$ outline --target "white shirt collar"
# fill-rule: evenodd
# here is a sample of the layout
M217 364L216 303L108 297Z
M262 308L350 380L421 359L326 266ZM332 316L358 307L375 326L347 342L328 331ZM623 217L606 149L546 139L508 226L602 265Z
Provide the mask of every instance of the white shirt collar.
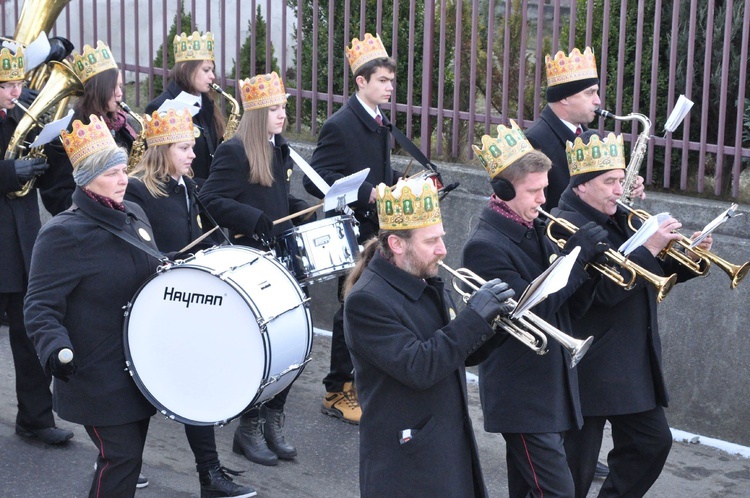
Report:
M560 118L561 121L574 133L576 133L576 131L579 127L580 126L567 121Z
M355 95L357 99L370 116L374 119L380 114L382 118L379 107L377 107L374 110L361 99L358 94L355 94Z

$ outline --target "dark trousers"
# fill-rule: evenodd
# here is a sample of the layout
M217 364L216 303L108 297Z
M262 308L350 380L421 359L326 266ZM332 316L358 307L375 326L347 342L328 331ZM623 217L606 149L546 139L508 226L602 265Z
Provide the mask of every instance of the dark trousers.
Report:
M612 429L613 449L609 452L607 460L610 472L603 484L598 496L603 497L643 497L661 473L672 445L672 437L662 406L645 412L625 415L602 417L584 417L584 425L580 431L572 431L566 435L565 446L576 487L576 497L585 498L591 485L602 439L605 422L609 419Z
M0 293L0 314L7 313L9 325L9 339L14 362L16 389L18 408L16 423L28 429L43 429L55 426L52 410L52 399L50 388L51 376L46 375L41 365L33 344L26 332L23 317L23 306L24 292L17 293Z
M189 444L195 459L197 472L205 472L211 469L219 466L219 459L216 447L214 428L213 426L201 426L185 425L185 433Z
M151 418L146 418L135 422L113 426L85 426L87 433L98 449L97 466L88 498L132 498L135 494L137 482L142 463L142 456L149 424Z
M343 322L343 307L342 294L345 277L338 278L338 297L341 304L333 317L331 347L330 365L330 369L323 381L327 392L341 392L345 383L354 380L353 365L349 351L345 341Z
M561 433L502 433L506 443L506 457L508 472L509 498L543 497L548 498L560 497L571 498L574 493L574 484L568 465Z

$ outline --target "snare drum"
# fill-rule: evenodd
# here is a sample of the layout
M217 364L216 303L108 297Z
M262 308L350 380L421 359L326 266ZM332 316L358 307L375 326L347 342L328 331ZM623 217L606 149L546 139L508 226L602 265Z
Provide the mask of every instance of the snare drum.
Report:
M359 253L359 246L357 240L358 228L350 215L341 215L298 226L288 230L277 239L274 248L277 257L284 265L297 279L301 286L329 279L344 273L354 267L356 258Z
M306 297L294 278L270 253L242 246L210 248L155 275L140 288L126 312L124 338L127 367L144 396L165 416L183 423L194 425L223 425L253 406L269 399L291 384L301 372L310 355L312 344L312 321Z

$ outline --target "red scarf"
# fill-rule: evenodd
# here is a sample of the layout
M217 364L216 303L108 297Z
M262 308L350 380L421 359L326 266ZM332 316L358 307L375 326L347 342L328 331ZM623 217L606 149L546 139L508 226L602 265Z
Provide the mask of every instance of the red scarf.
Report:
M494 211L502 216L522 225L527 228L533 228L533 222L527 222L512 210L507 204L507 203L499 198L493 193L489 201L489 207Z
M124 204L115 201L109 198L95 193L91 191L86 188L82 188L83 192L90 198L105 207L125 212L125 208Z

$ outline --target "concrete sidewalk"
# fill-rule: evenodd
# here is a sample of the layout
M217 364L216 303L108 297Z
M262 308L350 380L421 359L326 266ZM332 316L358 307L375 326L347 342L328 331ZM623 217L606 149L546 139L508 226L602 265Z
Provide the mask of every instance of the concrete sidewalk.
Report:
M319 407L324 391L321 381L328 367L330 342L327 337L316 335L311 362L295 384L287 404L287 438L298 447L299 455L295 462L282 462L276 467L264 467L253 464L231 452L231 441L236 421L216 431L218 449L223 466L246 471L239 481L257 488L259 497L358 497L358 428L320 414ZM58 425L74 430L75 438L66 446L57 448L21 438L14 433L15 413L14 375L6 327L0 329L0 497L85 497L90 483L96 451L82 428L61 420ZM698 444L675 442L663 473L648 496L660 498L750 496L750 460ZM162 498L199 496L199 487L192 456L180 424L155 416L152 420L144 456L144 472L151 482L148 487L137 492L137 498ZM492 497L507 496L504 444L501 435L484 433L476 383L469 386L471 409L488 489ZM608 434L602 454L612 446Z

